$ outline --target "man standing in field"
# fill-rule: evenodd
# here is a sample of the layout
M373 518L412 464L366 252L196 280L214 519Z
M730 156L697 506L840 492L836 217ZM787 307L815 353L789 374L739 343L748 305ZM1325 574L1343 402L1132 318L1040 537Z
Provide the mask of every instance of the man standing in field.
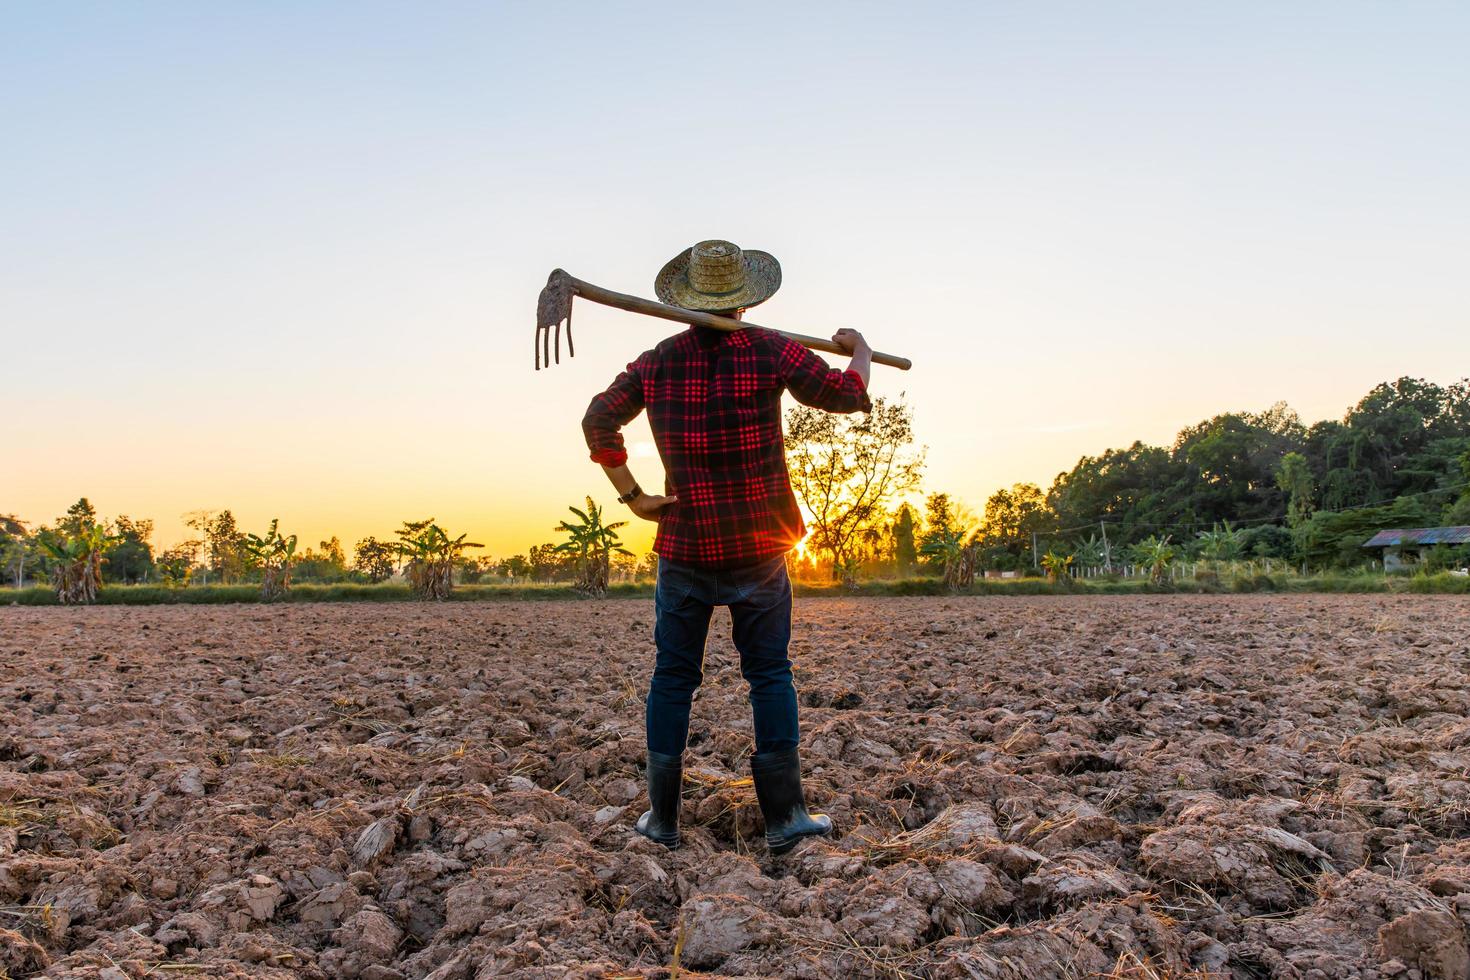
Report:
M839 413L871 410L867 389L872 351L859 332L841 329L832 339L852 355L847 371L837 370L797 342L760 327L728 332L693 326L637 357L589 407L582 423L592 460L601 464L620 497L638 517L657 522L656 659L646 703L648 809L636 823L637 832L671 848L678 846L682 772L693 694L702 681L702 661L713 607L728 606L753 713L755 740L751 769L771 853L785 853L804 837L831 833L831 819L807 812L800 776L798 710L789 657L792 598L785 557L806 533L786 469L780 402L784 390L806 405ZM773 256L717 240L701 242L666 264L654 283L659 300L672 305L737 318L780 288L781 270ZM665 495L645 494L630 471L620 429L645 409L666 474Z

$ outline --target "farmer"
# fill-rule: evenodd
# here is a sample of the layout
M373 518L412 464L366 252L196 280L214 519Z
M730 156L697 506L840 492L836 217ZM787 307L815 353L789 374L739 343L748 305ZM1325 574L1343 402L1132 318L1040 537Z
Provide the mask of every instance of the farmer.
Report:
M783 390L808 406L840 413L871 410L867 389L872 351L859 332L843 329L831 339L852 356L848 370L838 371L803 346L772 331L754 327L731 332L693 326L640 355L589 407L582 424L593 462L600 463L625 504L640 518L657 522L656 660L646 701L647 785L651 808L635 823L637 832L670 848L678 847L682 772L693 694L701 682L705 646L713 607L728 605L753 714L755 741L751 770L771 853L785 853L804 837L831 833L831 819L807 811L801 783L797 702L789 656L792 598L785 557L806 533L786 469L781 413ZM734 318L776 293L782 278L774 256L714 240L701 242L669 261L657 276L654 290L664 303ZM663 495L645 493L629 469L620 429L645 409L667 477Z

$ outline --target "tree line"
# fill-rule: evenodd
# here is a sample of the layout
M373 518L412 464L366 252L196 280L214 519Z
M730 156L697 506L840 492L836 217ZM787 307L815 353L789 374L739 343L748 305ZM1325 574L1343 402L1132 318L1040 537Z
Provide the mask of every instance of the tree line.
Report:
M424 598L444 599L456 584L476 584L489 581L549 583L568 582L585 591L600 595L614 579L632 580L653 573L657 562L651 554L640 561L622 545L618 532L626 522L605 522L603 510L589 496L585 509L570 507L576 521L563 520L555 527L564 537L500 561L468 553L482 545L448 533L431 518L404 522L390 540L369 536L356 542L350 560L337 536L300 551L297 536L285 534L274 519L262 535L242 530L231 510L192 512L184 521L197 536L157 552L150 541L154 522L122 516L104 520L85 496L52 522L32 528L15 514L0 514L0 571L4 584L19 588L29 583L52 585L63 602L90 603L104 582L127 585L154 583L169 587L255 584L267 601L284 595L294 582L376 584L398 577Z
M946 492L928 492L921 508L908 505L920 486L924 455L914 444L911 415L905 404L876 400L868 417L838 417L799 407L786 414L787 446L794 485L812 524L808 549L834 579L886 573L932 573L963 582L980 570L1046 570L1055 576L1075 564L1106 568L1128 563L1159 572L1178 559L1214 562L1266 557L1318 570L1359 566L1372 558L1360 547L1376 531L1393 528L1470 524L1470 380L1442 386L1407 377L1376 385L1339 419L1307 424L1284 402L1258 412L1226 412L1182 429L1170 446L1133 443L1085 457L1055 477L1048 489L1024 481L992 493L978 516ZM1445 549L1447 560L1464 560L1466 549Z
M1033 529L1048 540L1074 542L1096 524L1123 546L1166 536L1196 554L1218 545L1216 535L1229 529L1230 547L1256 557L1279 558L1317 568L1350 568L1369 559L1360 546L1376 531L1391 528L1470 524L1470 380L1445 386L1407 377L1376 385L1340 418L1307 425L1283 402L1258 413L1224 413L1180 431L1171 447L1138 443L1081 460L1072 470L1060 474L1038 501L1033 486L1014 490L1039 508ZM1004 543L1014 557L1026 544L1011 537Z
M925 450L916 444L911 408L902 400L875 399L870 414L839 417L797 405L785 415L785 439L792 484L807 516L809 536L789 559L796 575L839 580L938 574L960 587L982 570L1045 571L1055 577L1078 565L1108 569L1127 562L1157 572L1176 560L1276 559L1317 569L1354 567L1368 560L1360 545L1384 528L1470 524L1470 381L1441 385L1406 377L1377 385L1338 419L1307 425L1283 402L1260 412L1227 412L1184 428L1168 447L1136 443L1085 457L1046 488L1024 482L993 492L978 515L950 493L921 489ZM14 515L0 515L0 570L10 585L47 581L82 602L104 581L125 584L259 583L268 595L286 590L292 582L381 582L399 575L426 595L441 597L457 582L565 582L598 594L612 581L652 576L657 557L636 557L621 544L616 523L590 498L553 529L562 537L500 560L469 554L480 545L444 531L432 519L406 522L389 538L364 537L348 553L336 536L298 552L296 539L272 523L263 535L245 532L229 509L186 515L192 538L156 552L150 541L154 523L124 515L104 521L85 497L49 524L33 528Z

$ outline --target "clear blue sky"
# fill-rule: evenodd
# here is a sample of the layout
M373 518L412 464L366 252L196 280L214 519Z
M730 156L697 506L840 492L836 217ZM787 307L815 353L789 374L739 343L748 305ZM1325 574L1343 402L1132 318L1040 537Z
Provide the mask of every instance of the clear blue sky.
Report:
M980 505L994 488L1022 479L1046 483L1083 453L1172 432L1217 412L1288 400L1309 420L1339 414L1373 383L1407 373L1447 382L1470 371L1470 6L1456 3L460 4L135 2L6 5L0 13L0 308L7 415L0 510L46 521L84 492L105 512L154 517L167 544L187 509L233 507L249 528L278 516L308 541L335 532L348 541L430 513L506 553L547 538L564 502L609 493L582 448L577 422L589 396L668 326L621 313L578 311L579 358L547 374L529 371L534 297L551 268L646 295L659 264L696 240L719 236L778 255L786 285L753 319L815 334L850 325L917 364L909 375L877 369L875 393L908 392L931 463L927 483Z

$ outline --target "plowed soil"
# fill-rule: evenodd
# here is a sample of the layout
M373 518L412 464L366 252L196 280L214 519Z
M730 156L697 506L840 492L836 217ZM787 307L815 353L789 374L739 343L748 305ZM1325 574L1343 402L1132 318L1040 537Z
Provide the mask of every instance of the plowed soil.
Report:
M1470 602L1448 597L1132 597L810 600L798 603L795 642L808 799L836 822L837 836L770 859L748 775L750 715L723 614L716 617L686 770L683 849L670 853L631 832L641 809L642 699L652 658L650 602L0 609L0 976L507 977L1425 977L1470 978L1465 926L1470 917Z

